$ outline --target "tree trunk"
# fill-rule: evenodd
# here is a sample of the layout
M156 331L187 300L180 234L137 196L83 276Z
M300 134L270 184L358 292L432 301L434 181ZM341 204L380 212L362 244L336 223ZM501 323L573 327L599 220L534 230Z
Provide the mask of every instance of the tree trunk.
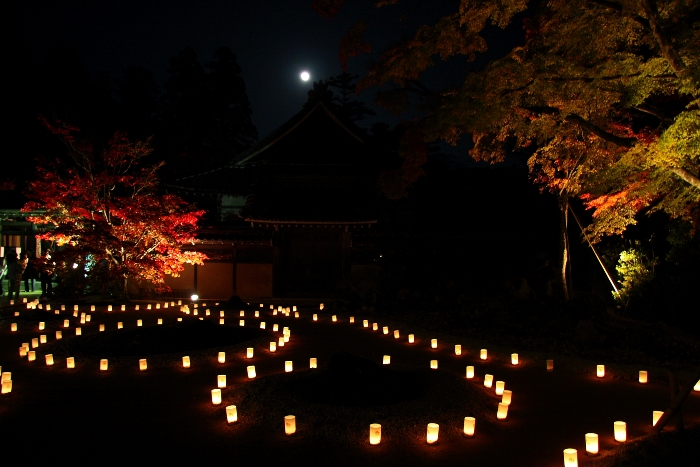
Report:
M568 198L565 197L560 203L560 243L561 275L562 289L564 294L565 300L569 301L570 297L569 250L568 225Z

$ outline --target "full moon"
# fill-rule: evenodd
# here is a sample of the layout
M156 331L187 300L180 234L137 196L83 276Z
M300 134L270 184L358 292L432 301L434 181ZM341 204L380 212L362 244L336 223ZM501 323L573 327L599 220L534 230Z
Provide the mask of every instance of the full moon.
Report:
M310 75L309 72L305 71L303 71L302 73L301 71L300 77L302 81L307 81L310 79Z

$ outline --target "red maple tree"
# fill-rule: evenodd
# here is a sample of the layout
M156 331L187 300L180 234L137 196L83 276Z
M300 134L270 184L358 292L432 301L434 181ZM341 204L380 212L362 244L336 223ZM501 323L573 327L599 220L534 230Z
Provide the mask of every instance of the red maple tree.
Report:
M153 284L159 293L169 290L164 281L166 274L177 276L184 268L184 264L201 264L206 257L203 253L183 250L183 246L193 243L197 224L204 211L197 210L176 195L159 193L157 171L163 164L147 165L146 158L152 151L148 142L131 142L124 133L117 132L104 147L98 147L82 138L78 129L64 123L53 124L44 120L46 127L61 139L68 149L65 154L37 167L37 178L28 184L27 195L30 200L22 209L33 214L28 219L34 223L51 225L51 229L39 237L65 247L63 256L80 265L86 265L85 274L95 276L108 283L113 289L127 297L131 284L137 285Z

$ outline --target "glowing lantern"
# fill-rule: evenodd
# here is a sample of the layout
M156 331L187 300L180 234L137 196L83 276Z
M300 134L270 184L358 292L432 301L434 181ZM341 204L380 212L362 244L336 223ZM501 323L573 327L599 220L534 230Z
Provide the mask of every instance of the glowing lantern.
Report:
M66 311L65 304L61 304L60 306L60 310L62 311ZM26 303L26 299L23 299L23 303Z
M695 385L693 390L697 392L698 391L700 391L700 380L698 380L698 381Z
M122 304L120 308L121 311L125 311L126 309L125 305Z
M247 358L253 358L254 348L247 348Z
M140 309L140 305L136 304L134 309L137 311Z
M160 303L157 303L155 307L156 309L160 309ZM122 311L124 311L124 305L122 305ZM203 305L205 305L204 303Z
M221 363L225 363L225 352L219 352L218 355L218 362Z
M47 366L52 366L54 363L53 355L51 354L46 354L45 357L45 361Z
M652 426L655 426L663 414L665 412L661 411L653 411L652 422Z
M243 327L244 325L245 327L245 320L239 320L239 326Z
M310 369L316 369L317 367L317 358L310 358Z
M349 321L349 323L353 324L354 322L354 316L350 316Z
M239 314L240 317L244 317L244 312L242 309Z
M11 330L12 332L16 332L17 330L17 323L11 323Z
M254 315L257 319L259 316L259 311L255 311Z
M62 339L62 331L56 331L56 339L58 340Z
M292 309L292 311L296 312L297 310L297 306L293 306Z
M282 338L283 342L285 343L289 342L290 336L290 334L285 334Z
M233 423L237 421L237 409L235 405L231 405L226 407L226 411L227 421L229 423Z
M278 324L273 324L273 332L278 332L279 329Z
M431 339L431 348L437 348L437 339Z
M76 327L75 330L75 335L77 336L82 335L82 331L81 327Z
M74 311L78 311L79 310L79 306L78 305L74 305L73 309Z
M481 349L480 354L480 359L482 360L486 360L487 358L487 349Z
M147 368L147 360L145 359L139 359L139 368L141 371L145 371Z
M597 377L601 378L605 376L605 366L603 365L597 365Z
M438 367L438 361L436 360L431 360L430 363L430 368L433 369L437 369Z
M10 381L11 379L11 372L1 372L0 375L0 382Z
M183 368L190 368L190 357L188 356L183 356L182 358L182 362Z
M643 370L639 371L639 382L642 383L647 383L648 381L648 372Z
M70 369L74 369L75 367L75 362L74 357L68 357L67 360L67 368Z
M372 423L374 424L370 424L370 432L369 436L370 444L372 445L376 445L380 443L381 439L381 426L380 424Z
M318 319L317 314L313 314L313 321L317 321Z
M3 394L9 394L12 390L12 380L7 380L9 381L4 381L2 382L2 386L0 392Z
M499 403L498 407L497 416L498 419L506 419L509 405L503 403Z
M276 350L276 342L270 342L270 348L269 346L270 352L275 352Z
M39 342L38 338L32 338L31 343L32 348L37 348L39 346Z
M399 340L400 336L399 330L394 330L394 338Z
M461 355L462 351L461 345L455 345L455 355Z
M41 344L45 344L47 341L47 336L45 335L40 335L40 342Z
M390 359L391 359L390 355L384 355L383 358L383 364L385 365L389 365L390 363Z
M222 399L221 396L221 389L216 388L218 389L212 389L211 392L212 404L217 405L221 404Z
M51 306L52 305L48 304L46 306L46 311L50 311L51 310ZM12 304L10 305L14 304L12 300L10 304Z
M577 454L577 449L568 448L563 451L564 459L564 467L578 467Z
M410 343L414 343L415 339L413 334L409 334L408 337L408 342Z
M299 312L295 312L295 318L299 318L300 316Z
M260 325L260 329L265 329L266 325L266 323L265 322L261 322Z
M159 325L162 325L163 323L162 317L161 319L160 317L157 321L158 326Z
M65 319L63 325L66 329L67 328L70 326L70 322L67 318L66 321Z
M278 341L278 347L284 347L285 341L284 337L280 337Z
M218 375L217 378L217 387L220 388L225 388L226 386L226 375Z
M138 320L137 321L137 326L140 327L142 326L142 320L140 319Z
M45 329L45 322L39 322L39 329L40 331Z
M504 390L502 396L502 400L501 402L507 405L510 405L512 400L512 391L510 390Z
M377 331L378 329L378 323L372 323L372 329L373 331Z
M323 310L324 308L324 304L322 303L320 303L319 308L319 310Z
M28 351L28 347L22 345L19 350L20 357L24 357L27 356Z
M178 300L177 303L177 305L182 305L182 300Z
M193 314L193 315L197 316L195 315L198 315L198 310L196 309L194 309Z
M337 322L337 317L336 315L332 315L332 320L333 322Z
M113 306L112 305L108 305L108 307L107 311L111 311L110 312L113 310Z
M28 354L28 361L35 361L36 357L36 355L35 351L29 351Z
M433 444L437 442L438 440L439 429L439 425L435 423L429 423L427 427L427 443L429 444Z
M511 361L512 365L518 365L519 363L519 357L517 353L513 353L512 355L511 353Z
M621 442L625 442L626 440L626 423L621 421L615 421L614 424L614 436L616 441Z
M464 435L470 437L474 436L475 428L475 418L473 417L465 417L464 420Z
M486 374L484 378L484 386L490 388L492 387L493 379L493 375L490 374Z
M293 435L296 431L296 427L295 416L291 415L288 415L284 417L285 434L289 436Z
M106 359L101 359L100 362L100 371L107 371L108 369L108 360Z
M474 376L474 366L467 366L466 369L466 378L468 379L472 379Z
M590 455L598 455L599 449L598 434L594 433L586 433L585 436L586 452Z
M384 326L383 329L383 334L385 334L385 335L389 333L389 328L386 326Z
M546 362L546 368L548 372L552 372L554 367L554 361L550 359L549 358Z
M182 318L177 318L177 321L180 322L182 321Z
M100 324L99 327L99 332L104 332L105 330L105 326L104 324Z
M147 306L147 310L151 310L152 308L151 304L148 304Z
M225 319L224 318L220 318L219 320L219 324L222 325L226 324L225 323Z
M256 375L255 366L248 366L247 368L247 372L248 378L252 379L256 377Z
M285 372L292 372L293 368L293 362L291 361L285 361Z
M80 322L81 324L85 324L86 322L86 317L85 313L82 313L80 317Z
M502 395L505 387L505 383L502 381L496 381L496 389L495 391L497 395Z
M122 322L118 322L117 325L117 329L121 329L123 328L123 324Z

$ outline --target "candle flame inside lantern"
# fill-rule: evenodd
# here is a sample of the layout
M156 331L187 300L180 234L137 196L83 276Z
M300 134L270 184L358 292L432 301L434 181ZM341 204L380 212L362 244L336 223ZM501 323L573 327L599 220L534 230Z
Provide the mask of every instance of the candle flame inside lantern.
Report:
M140 319L138 320L137 321L137 326L140 327L142 326L142 320Z
M374 424L370 424L370 428L369 439L371 445L378 445L381 441L381 426L380 424L372 423Z
M653 411L652 420L652 426L655 426L663 414L665 412L661 411Z
M332 320L333 322L337 322L337 317L336 315L332 315Z
M230 405L226 407L227 424L228 423L233 423L237 421L237 409L235 405Z
M217 405L221 404L222 400L221 395L221 389L216 388L218 389L212 389L211 392L212 404Z
M436 360L431 360L430 363L430 368L433 369L437 369L438 367L438 361Z
M239 326L243 327L244 325L245 327L245 320L239 320Z
M594 433L586 433L585 436L586 452L591 455L595 455L598 454L599 450L598 434Z
M546 362L546 368L548 372L552 372L554 367L554 362L552 359L548 359Z
M300 316L299 312L295 312L295 318L299 318Z
M260 329L265 329L266 325L266 323L265 322L261 322L260 325Z
M117 324L117 328L120 329L124 328L123 327L123 323L122 322L118 322Z
M113 308L112 305L108 305L108 307L107 311L112 311Z
M107 371L108 369L108 360L106 359L101 359L100 362L100 370L103 371Z
M639 372L639 382L644 384L648 382L648 372L643 370L642 370L640 371Z
M51 354L46 354L45 357L45 361L47 366L52 366L54 363L53 355Z
M474 376L474 366L467 366L466 369L466 378L468 379L472 379Z
M17 327L17 323L11 323L11 332L16 332L18 328Z
M512 391L510 390L504 390L502 396L502 400L501 402L507 405L509 405L511 404L512 396Z
M391 358L390 355L384 355L383 358L383 364L385 365L389 365L390 363Z
M512 365L518 365L519 363L519 357L517 353L513 353L512 355L511 353L511 361Z
M67 360L67 368L70 369L74 369L75 367L75 361L74 357L68 357Z
M145 359L139 359L139 367L141 371L145 371L147 368L147 360Z
M75 330L75 334L76 336L81 335L82 335L82 331L81 327L76 327Z
M293 370L293 362L291 361L285 361L285 372L292 372Z
M408 337L408 342L410 343L414 343L415 339L414 334L409 334Z
M475 430L475 418L473 417L465 417L464 420L464 435L470 437L474 436Z
M503 403L499 403L498 407L497 416L498 419L506 419L507 417L508 409L508 405Z
M372 329L373 331L377 331L378 329L378 323L372 323Z
M439 429L439 425L436 423L429 423L427 427L427 443L429 444L433 444L437 442L438 441Z
M7 394L11 393L12 389L12 380L7 380L9 381L3 381L2 383L0 392L3 394Z
M317 367L317 358L310 358L310 369L316 369Z
M158 325L162 325L163 323L163 322L162 318L159 318L157 322Z
M353 324L354 322L354 316L350 316L349 319L349 323Z
M496 381L496 387L495 391L497 395L502 395L505 388L505 382L501 381Z
M44 330L45 328L45 322L39 322L39 330Z
M255 311L254 315L257 319L259 316L259 311Z
M578 467L577 454L577 450L569 448L563 451L564 459L564 467Z
M487 358L487 349L481 349L480 354L480 359L482 360L486 360Z
M247 366L247 372L248 378L252 379L256 377L256 375L255 366Z
M63 325L66 329L67 328L70 326L70 322L67 318L66 321L65 319Z
M389 334L389 330L388 326L384 326L382 330L383 332L383 334L387 335Z
M296 427L295 416L293 415L288 415L284 417L285 435L289 436L293 435L296 431Z
M40 344L41 342L43 344L47 342L47 336L45 335L40 335Z
M58 340L62 339L62 331L56 331L56 339Z
M369 324L368 320L363 320L363 327L367 328L369 325Z
M225 363L225 352L221 351L223 352L218 352L218 362L221 363Z
M486 374L484 377L484 386L490 388L492 387L493 379L493 375L489 374Z
M431 339L431 348L437 348L437 339Z
M625 442L626 440L626 423L622 421L615 421L614 424L614 436L616 441L621 442Z
M313 314L313 321L317 321L318 319L317 314Z
M35 361L36 357L36 355L35 351L29 351L28 354L28 361Z
M275 352L276 350L276 342L270 342L270 348L269 346L270 352Z
M605 376L605 365L597 365L597 377L601 378Z
M105 326L104 324L100 324L99 327L99 332L104 332L105 330Z
M226 375L218 375L217 378L217 387L220 388L225 388L226 386Z
M182 362L183 368L190 368L190 357L188 356L183 356L182 358Z
M247 358L253 358L254 348L247 348Z

